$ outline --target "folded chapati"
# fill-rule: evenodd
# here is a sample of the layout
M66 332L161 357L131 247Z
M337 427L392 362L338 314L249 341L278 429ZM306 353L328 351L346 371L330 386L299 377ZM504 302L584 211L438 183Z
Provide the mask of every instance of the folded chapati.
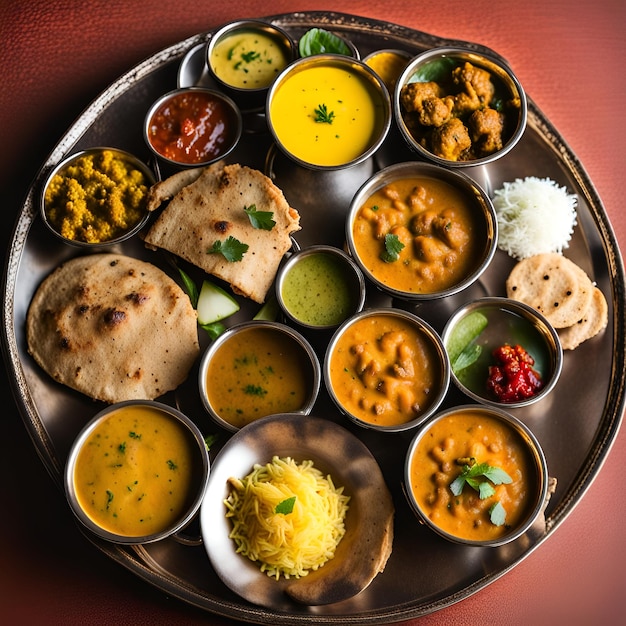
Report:
M188 297L174 280L154 265L119 254L93 254L72 259L60 266L42 282L31 301L26 320L28 350L38 364L55 380L95 399L111 403L132 399L153 399L175 388L185 380L199 352L196 313Z
M167 198L172 198L144 237L147 247L165 249L209 273L229 283L234 291L259 303L263 301L274 280L280 261L292 245L290 234L300 229L298 212L289 205L280 189L261 172L238 164L225 165L221 162L207 167L198 176L196 169L186 178L178 174L154 187L151 194L150 208L154 209ZM229 260L219 253L210 252L215 244L222 245L229 237L248 247L239 260ZM258 212L270 212L275 225L269 230L254 226L246 211L252 209Z

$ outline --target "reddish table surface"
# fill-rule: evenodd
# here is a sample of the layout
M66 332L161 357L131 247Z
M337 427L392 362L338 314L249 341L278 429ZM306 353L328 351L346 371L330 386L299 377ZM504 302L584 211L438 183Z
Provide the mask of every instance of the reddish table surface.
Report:
M153 0L147 3L124 0L5 0L0 3L0 180L3 250L7 247L13 222L31 180L58 139L87 104L127 69L165 46L233 19L301 10L331 10L391 21L444 37L477 42L493 48L509 60L528 93L577 154L599 192L622 249L626 249L626 212L623 208L626 125L623 119L625 102L626 6L622 0L475 0L362 2L350 0L329 2L234 0L215 2L192 0ZM102 555L79 533L62 496L45 471L26 432L6 384L2 392L3 419L0 536L0 623L11 624L235 624L232 620L210 614L170 598ZM626 591L626 554L624 466L626 435L623 428L601 470L579 505L547 541L509 573L476 594L452 606L406 624L527 624L532 623L609 624L617 621Z

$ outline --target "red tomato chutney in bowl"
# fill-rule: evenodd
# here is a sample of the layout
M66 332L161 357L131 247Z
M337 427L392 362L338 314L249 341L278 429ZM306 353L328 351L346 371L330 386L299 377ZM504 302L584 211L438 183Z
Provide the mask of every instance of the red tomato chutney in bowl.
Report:
M542 513L548 489L548 473L545 457L537 440L530 430L518 419L497 408L477 405L464 405L442 412L417 433L409 447L405 464L406 495L410 505L420 520L444 538L454 542L477 546L499 546L514 540L526 532Z
M241 137L242 129L241 113L235 103L227 96L215 90L191 87L174 90L159 98L152 106L147 115L144 130L145 139L148 145L155 154L170 163L180 166L204 166L221 159L233 150Z

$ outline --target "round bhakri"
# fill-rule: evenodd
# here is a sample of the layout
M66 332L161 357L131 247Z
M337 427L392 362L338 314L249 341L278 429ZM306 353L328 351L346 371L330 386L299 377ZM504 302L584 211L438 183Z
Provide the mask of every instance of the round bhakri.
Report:
M555 328L565 328L571 326L580 320L591 305L594 286L585 272L570 260L558 253L545 253L525 258L516 264L505 283L508 297L525 303L541 312Z
M54 379L94 399L112 403L133 399L153 399L175 388L184 381L199 353L196 313L188 297L173 279L152 264L122 255L106 253L76 257L61 265L42 282L31 301L26 320L28 350L38 364Z
M581 319L572 326L558 330L558 332L562 347L566 350L573 350L585 341L594 337L607 327L608 321L608 304L604 295L599 288L594 287L592 301L590 306Z

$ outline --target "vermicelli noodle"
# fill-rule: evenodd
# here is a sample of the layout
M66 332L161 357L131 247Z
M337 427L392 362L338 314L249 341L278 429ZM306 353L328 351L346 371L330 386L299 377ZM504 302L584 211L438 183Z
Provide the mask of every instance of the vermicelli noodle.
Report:
M345 533L344 521L350 497L343 495L343 487L335 487L330 475L326 476L308 460L298 463L288 457L284 458L274 457L271 462L264 465L255 464L251 473L242 479L232 478L228 480L231 490L225 502L227 509L226 517L230 518L233 526L230 535L237 547L237 552L260 564L260 569L271 577L299 578L320 567L334 556L336 548ZM292 508L290 501L295 496Z

